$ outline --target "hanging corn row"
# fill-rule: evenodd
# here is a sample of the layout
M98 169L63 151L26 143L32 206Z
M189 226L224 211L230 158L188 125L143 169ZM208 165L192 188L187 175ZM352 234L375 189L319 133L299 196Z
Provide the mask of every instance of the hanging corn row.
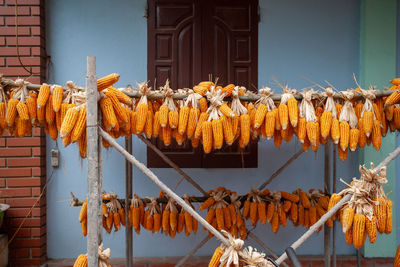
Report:
M356 249L361 248L364 244L368 235L370 243L374 243L377 239L377 233L388 234L392 233L392 201L388 199L383 189L382 185L387 183L386 172L386 167L382 167L378 174L374 169L374 166L371 162L371 169L367 169L363 166L359 168L361 175L360 179L354 178L350 185L338 194L333 194L330 199L328 210L336 204L346 194L351 193L352 197L332 219L336 219L340 220L342 228L347 244L353 244Z
M158 138L168 147L174 139L179 147L188 141L195 148L201 145L206 154L237 142L240 149L244 149L251 140L268 139L273 138L275 146L280 147L284 139L288 144L296 135L304 150L317 150L320 144L325 145L329 140L338 146L338 153L341 160L346 160L349 149L352 153L357 149L372 144L376 150L380 149L382 136L386 136L389 129L393 132L400 129L400 78L391 80L393 93L388 97L376 97L377 91L372 88L366 90L358 89L339 92L339 99L331 87L326 87L322 93L312 90L299 93L295 90L282 85L283 94L278 102L273 100L274 96L270 88L260 89L257 95L241 87L232 84L222 87L210 81L201 82L192 89L179 89L174 92L170 87L168 82L158 90L154 91L145 83L139 84L137 91L130 88L117 89L111 86L119 80L119 74L113 73L98 80L99 103L102 114L102 128L114 137L137 135L144 135L148 138ZM30 133L32 126L42 126L52 139L56 140L59 135L65 146L78 141L80 157L86 158L86 95L84 89L76 86L71 82L67 82L66 90L59 86L43 84L38 93L27 90L29 84L18 78L14 88L6 92L0 86L0 130L7 129L13 136L23 136ZM254 102L242 102L239 97L258 99ZM163 96L162 99L148 99L154 94ZM127 95L140 95L139 101ZM110 146L103 138L103 146ZM183 97L176 100L175 93ZM226 97L232 99L227 102Z
M280 226L285 227L288 219L296 226L300 225L308 228L316 222L328 211L329 196L318 190L311 189L308 194L299 188L291 193L282 191L271 191L267 189L261 192L253 189L244 196L238 196L238 194L223 187L218 187L217 190L208 190L209 197L202 201L198 211L207 210L205 220L218 230L223 230L230 233L234 237L247 238L246 219L255 227L259 221L262 224L270 223L274 233L278 232ZM139 234L142 227L153 233L161 232L172 237L182 232L188 236L192 233L196 235L198 228L198 222L188 213L161 191L157 199L164 199L168 201L159 203L155 197L144 200L134 193L134 199L130 199L130 207L125 209L115 194L103 193L103 227L110 234L114 225L114 231L119 231L121 224L125 227L125 212L128 212L128 224ZM86 236L87 230L86 218L87 210L87 204L84 200L79 216L83 235ZM185 202L193 207L190 196L184 195ZM333 225L332 220L328 220L326 224L331 227Z

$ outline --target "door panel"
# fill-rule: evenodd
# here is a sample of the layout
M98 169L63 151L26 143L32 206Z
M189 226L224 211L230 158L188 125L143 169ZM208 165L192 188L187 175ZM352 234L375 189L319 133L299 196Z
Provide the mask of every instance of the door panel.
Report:
M257 16L258 0L148 0L149 13L148 24L148 79L152 86L162 86L168 78L171 88L175 89L187 87L191 88L200 81L209 79L209 74L212 74L213 79L219 78L218 84L223 85L230 83L242 85L251 90L257 87L257 60L258 25ZM175 141L168 147L164 146L161 140L152 141L172 160L181 167L200 168L215 168L228 167L232 168L251 167L257 167L257 142L252 142L244 151L240 151L237 144L225 147L208 155L204 154L200 144L199 149L192 149L190 140L186 141L182 146L178 146ZM148 167L169 167L152 150L148 148Z

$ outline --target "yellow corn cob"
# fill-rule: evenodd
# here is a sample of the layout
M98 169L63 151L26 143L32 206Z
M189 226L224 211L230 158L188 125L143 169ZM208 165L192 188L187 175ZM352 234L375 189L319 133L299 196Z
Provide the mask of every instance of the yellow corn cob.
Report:
M205 95L205 94L209 89L210 85L196 85L198 86L194 86L193 89L195 92L203 96Z
M110 98L106 97L103 97L100 101L100 107L102 111L103 120L106 127L106 130L109 131L116 126L117 122L117 120ZM68 113L67 112L70 108L64 112ZM62 120L63 120L63 116L61 115Z
M248 114L244 114L240 116L240 139L243 146L244 147L248 145L250 138L250 118Z
M347 121L343 121L339 123L340 131L340 148L344 151L348 148L350 137L350 127Z
M332 124L332 114L330 111L326 110L322 113L322 115L320 121L321 132L321 136L324 138L326 138L328 137L331 130Z
M362 247L364 245L365 239L364 241L365 227L365 216L362 214L356 214L354 215L353 226L353 243L354 247L358 249Z
M400 128L400 107L395 107L393 113L393 119L396 129L399 130Z
M150 110L147 111L147 115L146 122L144 132L147 138L150 139L152 135L153 125L153 112Z
M362 118L363 122L363 126L364 132L367 137L369 137L372 131L373 125L373 112L369 111L364 111Z
M116 96L119 101L120 102L125 104L129 106L133 105L132 104L132 102L131 98L124 93L117 89L111 86L106 89L111 92Z
M179 116L178 111L176 111L170 110L168 114L168 118L169 126L172 128L170 129L174 129L178 127L179 120Z
M392 226L393 222L392 221L392 201L388 199L387 201L386 199L386 219L385 232L386 234L390 234L392 231Z
M28 108L26 104L20 101L19 101L16 107L17 111L18 114L20 119L23 120L29 120L30 117L29 116Z
M216 149L220 149L222 147L223 143L223 128L222 123L220 119L213 119L212 122L212 126L213 136L214 146Z
M297 126L298 120L298 115L299 111L298 104L297 100L294 97L290 97L287 102L288 110L289 117L291 125L295 128Z
M364 129L362 124L363 122L362 118L359 119L358 127L359 131L359 136L358 145L361 149L362 148L366 145L367 141L367 138L364 132Z
M381 145L381 132L380 121L378 120L374 120L373 124L372 137L372 143L375 149L378 150L380 149Z
M340 147L340 145L338 145L338 154L341 161L343 162L347 159L348 153L348 149L342 150Z
M141 134L143 131L146 123L148 107L148 104L142 103L137 106L136 115L136 134Z
M47 124L53 124L55 121L55 114L54 110L52 106L52 95L50 95L48 99L48 102L45 107L45 116Z
M341 199L342 198L341 195L334 193L333 193L330 198L329 200L328 207L327 211L328 211L336 205ZM332 218L332 220L335 220L336 215L333 215Z
M187 131L186 129L188 139L192 139L195 133L196 127L197 122L199 121L200 111L199 109L191 108L190 109L189 116L187 126Z
M29 118L31 119L31 123L33 123L35 122L37 117L37 113L36 111L37 107L36 98L32 97L30 97L25 100L28 110Z
M3 129L7 127L6 118L6 103L4 102L0 102L0 128Z
M60 138L65 138L71 132L77 121L78 120L79 112L78 108L74 107L69 109L68 110L62 123L60 130Z
M161 127L166 127L166 126L168 122L168 116L169 110L167 105L162 105L159 110L160 114L159 117L160 115L160 123Z
M202 113L207 111L208 109L207 99L204 97L202 97L199 101L199 108Z
M255 113L254 124L254 128L257 129L262 125L266 116L267 111L268 109L266 105L262 104L260 104L257 108L257 109Z
M200 138L202 135L202 124L206 121L208 120L209 114L207 113L202 112L200 115L198 122L196 126L195 135L195 139L200 139Z
M162 127L163 138L162 136L162 138L165 146L169 146L171 144L172 136L172 131L168 124L167 125L166 127Z
M311 122L307 122L306 125L307 135L309 140L311 144L312 145L316 145L318 141L319 137L319 126L318 122L314 122L310 121Z
M224 137L225 139L225 143L229 145L233 145L232 144L234 140L234 136L232 130L232 126L230 120L224 115L220 117L220 121L222 122L223 132Z
M354 129L350 129L350 134L349 147L352 152L354 152L356 149L359 142L360 133L359 129L355 128Z
M335 106L337 114L337 118L341 117L340 116L341 111L343 106L342 104L335 104Z
M355 213L354 209L348 206L345 209L344 207L342 218L342 227L343 233L346 233L352 226Z
M231 96L232 91L234 90L235 86L234 84L229 84L223 88L222 91L222 92L226 93L227 98L228 97Z
M396 104L400 101L400 93L399 91L395 91L388 97L387 98L385 104L386 107L389 106Z
M206 121L202 123L202 131L201 129L202 135L202 140L204 152L207 154L211 152L212 147L213 143L213 129L212 122L208 121Z
M374 217L373 215L372 220L368 220L370 219L366 218L366 230L369 237L369 241L372 243L375 243L377 236L377 222L375 215Z
M392 121L393 117L394 110L394 106L388 106L390 107L385 107L385 116L388 121Z
M105 93L107 97L111 100L112 104L115 114L119 120L120 119L123 122L128 122L128 120L127 115L125 111L115 94L110 91Z
M50 87L46 84L42 84L39 90L39 92L37 100L37 107L40 108L44 108L48 101L48 100L50 93Z
M398 245L394 259L393 263L393 267L400 267L400 245Z
M15 119L17 115L17 106L19 102L19 100L17 99L11 99L8 101L7 108L6 117L6 121L7 125L11 127L13 124L14 126Z
M279 216L277 211L275 211L272 218L271 222L272 230L274 233L278 232L280 224L279 220Z
M307 136L306 127L307 122L305 117L300 117L298 121L298 130L297 135L300 142L303 143Z
M282 129L279 116L279 111L277 107L275 114L276 118L275 123L275 130L281 131L280 130Z
M362 118L361 117L362 109L363 109L363 105L362 103L358 103L354 108L355 113L358 119Z
M52 104L54 112L58 112L60 109L62 101L63 95L63 88L59 86L55 86L53 90L52 97Z
M350 228L345 234L345 240L348 245L352 245L353 243L353 228Z
M156 111L154 115L153 127L152 134L154 137L158 137L161 126L160 123L159 115L159 111Z
M223 103L219 108L219 109L223 115L224 115L228 118L233 118L235 115L231 108L225 103Z
M323 113L323 109L320 105L319 107L316 107L315 110L315 115L317 119L317 122L320 123L320 120Z
M98 91L101 91L111 86L119 80L120 76L120 74L116 73L112 73L97 80L97 87Z
M274 136L276 115L277 109L273 109L272 111L268 112L267 113L265 117L265 131L266 137L268 140L272 138Z
M82 254L80 255L79 255L74 264L73 267L87 267L88 265L87 255Z
M278 108L278 112L279 116L280 124L283 130L285 130L287 128L288 122L288 106L285 104L283 104L281 103Z
M186 131L187 125L188 125L189 115L190 110L188 106L184 106L180 108L179 113L178 131L180 135L182 135L187 132Z
M218 267L220 264L220 259L223 254L224 254L224 249L220 246L216 248L212 257L210 261L208 266L211 267Z
M282 143L282 139L281 132L280 130L275 130L274 137L274 144L276 147L280 147Z
M84 131L86 131L86 105L82 107L79 112L78 118L71 134L71 142L75 142L79 140L81 137Z
M304 208L309 208L311 207L311 203L309 198L305 192L301 190L299 190L299 197L300 201Z
M332 119L331 132L331 138L335 145L339 143L340 135L340 125L338 119L334 118Z

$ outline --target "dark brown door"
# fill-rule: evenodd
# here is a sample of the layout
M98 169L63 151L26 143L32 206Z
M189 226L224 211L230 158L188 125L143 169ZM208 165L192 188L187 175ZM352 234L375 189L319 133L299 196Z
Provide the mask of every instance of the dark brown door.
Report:
M153 86L159 86L164 84L168 78L173 89L179 88L192 87L203 80L208 80L209 74L219 78L219 84L225 84L232 83L245 86L249 89L254 90L258 83L257 77L258 41L258 0L148 0L149 11L148 24L148 79ZM189 141L179 148L175 142L168 147L164 147L161 141L152 140L162 151L180 167L200 168L231 167L257 167L257 142L251 143L245 151L239 151L235 145L207 155L203 154L202 149L193 149ZM169 167L149 148L147 154L148 167Z

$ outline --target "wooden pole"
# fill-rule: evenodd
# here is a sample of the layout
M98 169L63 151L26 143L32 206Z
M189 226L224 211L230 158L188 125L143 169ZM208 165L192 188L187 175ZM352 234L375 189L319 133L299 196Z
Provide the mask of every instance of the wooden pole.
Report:
M229 241L218 231L211 225L181 198L175 193L167 186L148 168L142 163L137 160L134 156L130 154L121 146L106 132L103 129L99 128L99 132L102 137L107 141L118 151L130 162L139 170L158 186L169 196L174 200L186 211L191 215L218 239L227 246L229 247L230 245Z
M331 160L331 142L327 142L325 145L324 150L324 189L326 194L330 194L330 182ZM330 244L331 234L330 227L328 227L325 223L324 228L324 266L326 267L330 267L331 263L330 254Z
M337 262L336 261L336 229L337 227L336 220L333 221L332 236L333 241L332 244L332 267L336 267ZM333 145L332 156L333 159L332 164L333 164L332 171L332 192L336 192L336 180L337 176L336 171L336 145Z
M254 234L250 231L248 232L248 236L258 243L263 249L271 255L274 260L275 260L279 257L278 256L273 250L268 247ZM290 267L284 262L282 262L281 265L285 267Z
M86 79L87 97L87 174L88 196L88 215L87 213L88 223L87 250L88 256L88 267L98 267L98 248L100 244L101 236L101 223L99 215L101 211L101 196L99 193L99 177L98 138L99 140L98 131L98 112L97 97L98 93L97 88L96 65L96 58L90 55L87 59L87 75Z
M133 181L132 164L127 160L125 161L126 173L125 177L126 179L125 184L126 188L125 201L125 211L126 209L125 215L126 227L125 231L126 237L126 265L127 267L131 267L133 264L133 241L132 226L128 223L129 221L129 215L128 210L130 205L129 200L132 199L132 187ZM125 137L125 147L128 153L132 154L132 138L129 138Z

